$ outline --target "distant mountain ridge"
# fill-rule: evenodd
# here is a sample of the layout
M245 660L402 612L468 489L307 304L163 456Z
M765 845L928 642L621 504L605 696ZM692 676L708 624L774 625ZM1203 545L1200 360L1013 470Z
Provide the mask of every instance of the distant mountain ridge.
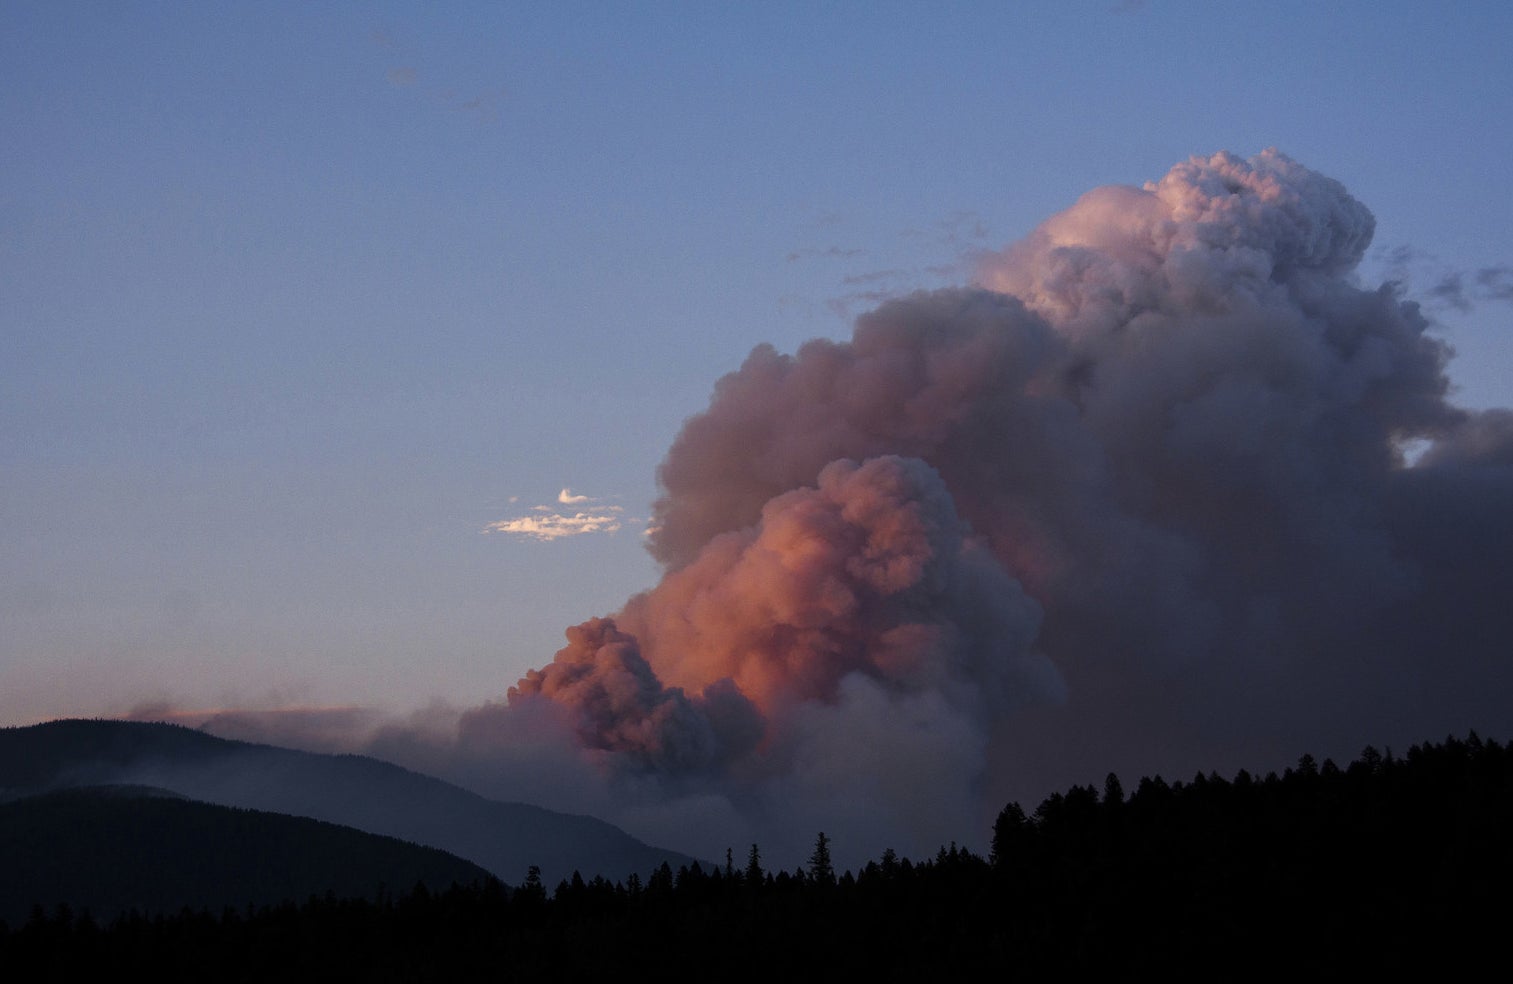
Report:
M645 876L665 861L675 869L696 859L647 845L607 822L586 816L560 813L529 805L491 800L435 778L364 756L319 754L219 738L178 725L107 720L63 720L25 727L0 729L0 801L69 787L126 784L155 787L208 803L313 818L440 849L478 864L509 884L520 884L531 866L538 866L548 886L577 872L619 880L634 872Z

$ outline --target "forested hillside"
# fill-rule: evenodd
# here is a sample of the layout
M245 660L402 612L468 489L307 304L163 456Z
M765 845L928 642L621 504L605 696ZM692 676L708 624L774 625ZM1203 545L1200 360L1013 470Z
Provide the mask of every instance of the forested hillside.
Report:
M662 866L650 879L571 878L551 887L533 878L515 889L494 882L438 893L422 889L375 901L324 897L277 906L100 923L77 912L39 913L0 937L0 964L66 975L149 965L158 979L189 979L213 965L221 980L360 975L373 980L423 980L462 972L521 979L633 972L743 979L837 971L895 980L974 973L1100 971L1242 977L1304 966L1356 971L1429 963L1445 971L1500 949L1509 916L1508 877L1513 871L1513 751L1475 736L1411 748L1402 757L1369 749L1346 767L1305 757L1279 775L1197 776L1185 783L1143 778L1127 796L1118 778L1051 796L1030 814L1010 803L997 820L990 859L945 846L932 858L909 860L888 853L853 872L835 873L823 834L805 870L769 872L755 844L715 868Z

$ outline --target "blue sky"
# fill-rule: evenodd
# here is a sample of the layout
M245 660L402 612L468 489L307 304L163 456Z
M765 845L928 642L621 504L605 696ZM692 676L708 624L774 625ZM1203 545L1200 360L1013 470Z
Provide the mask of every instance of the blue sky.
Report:
M9 2L0 18L0 725L70 714L113 714L159 700L186 707L362 704L394 709L492 699L561 646L563 627L614 609L657 576L640 543L660 459L684 419L704 406L714 381L763 341L789 352L808 337L845 337L851 319L882 297L968 280L973 251L1006 246L1096 185L1153 181L1185 157L1227 149L1247 156L1271 146L1340 181L1377 215L1377 238L1362 279L1404 278L1460 354L1452 371L1467 406L1513 404L1513 330L1504 274L1479 286L1476 272L1513 267L1513 203L1501 176L1513 153L1513 9L1505 5L1132 3L928 4L74 4ZM619 530L543 541L484 529L542 505L569 512L618 508ZM564 487L593 501L559 504Z

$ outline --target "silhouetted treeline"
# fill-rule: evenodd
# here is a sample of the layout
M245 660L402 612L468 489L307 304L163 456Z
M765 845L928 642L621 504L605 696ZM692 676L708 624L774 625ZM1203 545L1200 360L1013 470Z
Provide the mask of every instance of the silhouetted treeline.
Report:
M25 924L0 934L0 968L26 970L35 981L143 969L159 980L365 979L423 981L457 976L528 980L653 973L665 978L751 979L787 975L806 981L821 972L895 979L955 979L968 975L1102 970L1129 975L1246 978L1286 971L1396 969L1429 963L1444 971L1500 951L1510 914L1508 874L1513 873L1513 751L1475 737L1411 748L1401 759L1369 749L1344 769L1306 757L1280 775L1195 776L1189 783L1142 779L1127 795L1118 779L1053 795L1029 815L1013 803L997 819L990 859L951 846L914 862L890 853L837 876L830 862L831 841L821 833L806 871L766 871L756 844L740 863L732 851L718 868L663 866L646 880L568 879L549 889L534 873L515 889L491 882L433 892L423 887L368 899L311 898L304 903L149 918L131 914L102 926L82 912L37 910Z
M1508 929L1513 848L1513 750L1473 734L1467 739L1413 747L1401 758L1369 748L1345 768L1306 756L1281 775L1196 776L1186 783L1144 778L1126 798L1118 778L1110 774L1102 791L1080 786L1050 797L1029 817L1013 803L998 816L992 840L995 877L1015 889L999 900L1021 933L1068 948L1090 963L1153 962L1152 950L1199 959L1283 960L1278 953L1325 955L1332 962L1389 967L1408 959L1452 960L1476 948L1489 949Z

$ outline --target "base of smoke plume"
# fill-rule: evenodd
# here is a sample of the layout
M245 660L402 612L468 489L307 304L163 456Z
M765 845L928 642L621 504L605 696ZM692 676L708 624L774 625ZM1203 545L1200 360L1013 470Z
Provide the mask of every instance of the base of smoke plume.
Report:
M443 777L489 796L602 817L647 843L672 845L698 856L714 858L755 841L778 857L803 858L815 828L833 832L844 858L878 855L886 848L927 854L943 842L980 843L987 829L962 831L960 819L976 815L986 738L979 724L934 693L900 698L859 675L843 682L841 699L834 704L803 704L784 713L785 746L768 751L777 762L723 779L697 781L608 768L575 742L572 723L549 709L493 705L466 713L454 739L401 740L397 732L370 745L369 752Z

